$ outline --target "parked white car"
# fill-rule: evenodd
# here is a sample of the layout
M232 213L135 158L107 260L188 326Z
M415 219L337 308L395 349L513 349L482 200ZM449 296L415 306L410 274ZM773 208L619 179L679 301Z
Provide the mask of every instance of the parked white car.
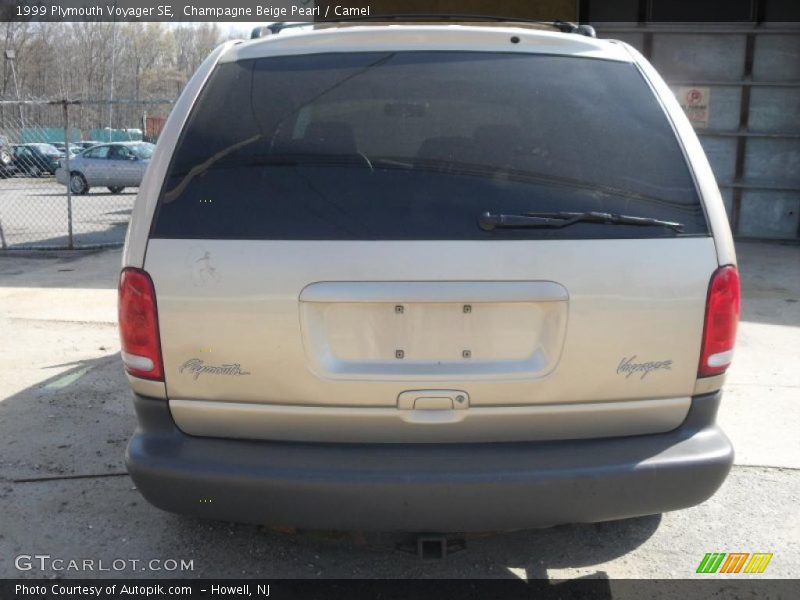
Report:
M218 47L189 82L168 119L132 211L119 287L119 321L124 362L139 423L126 452L128 471L142 495L161 509L213 518L311 528L434 531L502 530L617 519L679 509L703 502L719 488L731 467L734 449L715 421L726 370L731 362L739 313L739 281L731 232L714 176L695 132L662 78L636 50L622 42L512 23L488 26L410 24L306 27Z
M91 187L100 186L106 187L114 194L122 192L125 187L139 187L152 155L155 145L145 142L120 142L94 146L71 158L69 166L71 172L67 173L64 163L56 172L57 181L70 187L71 192L75 194L87 194Z

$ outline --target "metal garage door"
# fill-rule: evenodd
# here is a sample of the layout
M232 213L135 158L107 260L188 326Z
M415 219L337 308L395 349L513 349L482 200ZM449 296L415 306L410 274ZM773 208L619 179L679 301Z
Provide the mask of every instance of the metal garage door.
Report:
M800 238L800 22L786 11L789 5L768 0L732 0L702 15L686 3L671 5L660 0L613 0L613 11L607 5L587 1L581 2L581 21L594 21L599 37L620 39L633 45L653 63L673 89L694 123L718 180L734 232L740 238L750 238L796 240ZM614 19L626 23L608 23L613 12ZM729 23L710 22L711 18Z
M680 26L651 25L643 27L600 27L599 36L626 40L645 54L662 74L683 103L691 108L692 98L699 98L700 110L689 111L719 182L734 231L740 237L797 239L800 228L800 29L783 26Z

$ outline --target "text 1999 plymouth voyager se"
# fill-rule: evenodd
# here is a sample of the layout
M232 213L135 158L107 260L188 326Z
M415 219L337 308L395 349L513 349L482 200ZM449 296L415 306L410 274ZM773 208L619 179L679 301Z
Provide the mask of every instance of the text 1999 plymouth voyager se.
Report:
M160 509L224 519L315 528L451 531L500 530L608 520L675 510L702 502L718 489L730 469L734 451L715 421L725 371L731 361L739 312L739 284L733 244L721 197L697 137L663 80L635 50L623 43L525 25L344 25L289 27L274 36L222 45L201 66L174 107L141 186L127 237L118 292L122 353L140 424L128 447L127 468L141 493Z

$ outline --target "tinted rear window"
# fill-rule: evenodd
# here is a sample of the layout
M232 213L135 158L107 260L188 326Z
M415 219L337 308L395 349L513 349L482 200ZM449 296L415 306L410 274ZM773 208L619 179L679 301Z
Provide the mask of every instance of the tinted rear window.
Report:
M373 240L675 237L676 233L666 228L584 223L561 229L497 229L487 233L478 226L478 216L486 211L515 214L534 211L604 211L684 223L684 236L709 233L695 187L678 142L662 109L635 66L626 63L558 56L459 52L400 52L396 53L342 53L266 58L218 65L201 94L181 136L160 195L154 238Z

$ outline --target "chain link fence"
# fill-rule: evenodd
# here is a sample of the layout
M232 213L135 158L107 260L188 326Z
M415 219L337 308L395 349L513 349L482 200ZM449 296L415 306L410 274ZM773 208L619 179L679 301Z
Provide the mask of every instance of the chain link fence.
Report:
M150 148L146 143L155 143L173 104L168 100L131 101L127 100L103 101L55 99L0 100L0 251L11 249L65 249L116 246L123 244L128 221Z

